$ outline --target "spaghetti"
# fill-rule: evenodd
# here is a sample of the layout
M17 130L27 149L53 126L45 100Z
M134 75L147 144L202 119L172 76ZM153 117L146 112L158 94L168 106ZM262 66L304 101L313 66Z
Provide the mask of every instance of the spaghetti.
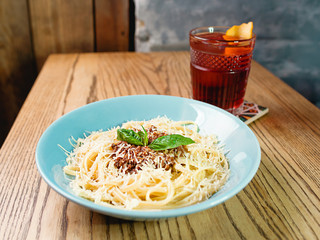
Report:
M160 117L147 121L130 121L123 124L122 128L134 130L141 129L141 125L147 130L150 142L160 136L174 134L179 134L192 139L196 143L160 151L155 151L146 146L135 146L123 141L117 140L117 131L119 127L104 131L93 132L88 136L73 141L73 152L67 152L66 165L64 169L65 174L74 176L70 183L71 187L76 194L101 205L125 209L168 209L191 205L207 199L220 189L225 183L229 174L229 167L227 159L218 144L216 136L211 135L203 136L198 133L197 125L190 121L173 121L165 117Z

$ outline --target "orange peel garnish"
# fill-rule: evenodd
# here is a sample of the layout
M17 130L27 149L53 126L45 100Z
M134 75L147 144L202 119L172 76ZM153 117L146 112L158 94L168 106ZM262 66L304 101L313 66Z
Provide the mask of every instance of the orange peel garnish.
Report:
M249 22L247 23L243 23L240 25L235 25L230 28L227 30L225 35L223 36L225 40L235 40L248 39L252 38L253 24L253 22Z
M254 23L251 22L247 23L243 23L240 25L235 25L230 28L227 30L225 35L223 35L224 40L229 41L231 41L227 44L231 47L226 47L225 50L225 54L228 55L239 55L244 54L251 51L251 49L246 47L240 47L241 43L235 42L239 40L251 39L253 34L252 32L253 28L253 24Z

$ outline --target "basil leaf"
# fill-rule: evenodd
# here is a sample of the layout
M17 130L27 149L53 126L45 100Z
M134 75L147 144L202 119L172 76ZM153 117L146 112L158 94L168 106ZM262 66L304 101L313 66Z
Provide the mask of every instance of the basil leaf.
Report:
M143 145L143 146L147 146L148 142L148 139L147 132L142 125L141 126L143 129L143 131L139 131L138 134L140 137L142 141Z
M141 124L142 129L143 127L144 134L144 138L143 141L144 139L143 143L145 147L146 146L148 145L148 136L147 132L143 126Z
M141 137L140 138L139 134L132 130L124 129L118 129L117 132L117 139L121 141L125 141L131 144L138 145L143 145L143 143Z
M144 145L145 139L144 141L145 136L144 132L140 131L138 131L138 134L141 139L142 145L146 146Z
M186 145L191 144L196 142L191 139L178 134L173 134L171 135L167 135L160 137L156 139L150 144L148 145L149 147L150 148L156 151L170 149L178 147L182 145Z

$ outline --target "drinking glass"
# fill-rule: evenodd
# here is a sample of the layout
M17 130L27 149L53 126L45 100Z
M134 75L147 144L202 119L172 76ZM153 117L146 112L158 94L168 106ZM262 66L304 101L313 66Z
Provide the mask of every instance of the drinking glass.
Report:
M230 112L236 115L240 112L243 103L249 74L251 65L252 53L255 43L256 36L253 32L251 39L237 39L233 37L226 36L225 33L229 27L212 26L210 27L202 27L191 30L189 34L190 48L190 63L192 84L193 96L194 99L206 102L214 105Z

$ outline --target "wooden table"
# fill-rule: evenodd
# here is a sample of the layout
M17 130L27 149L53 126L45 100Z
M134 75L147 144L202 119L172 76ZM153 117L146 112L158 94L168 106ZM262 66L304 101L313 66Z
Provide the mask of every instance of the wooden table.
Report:
M191 89L189 70L189 54L185 52L164 52L160 53L119 53L51 55L44 66L1 149L0 156L1 169L0 176L0 239L124 239L319 239L320 233L320 190L320 110L291 88L257 63L253 62L246 99L268 107L271 111L265 116L249 125L261 144L262 158L260 168L251 182L243 191L224 203L205 211L187 216L158 221L136 222L120 220L92 212L65 199L52 190L41 178L37 170L35 160L35 149L40 136L53 121L70 111L91 102L124 95L145 94L160 94L190 97Z

